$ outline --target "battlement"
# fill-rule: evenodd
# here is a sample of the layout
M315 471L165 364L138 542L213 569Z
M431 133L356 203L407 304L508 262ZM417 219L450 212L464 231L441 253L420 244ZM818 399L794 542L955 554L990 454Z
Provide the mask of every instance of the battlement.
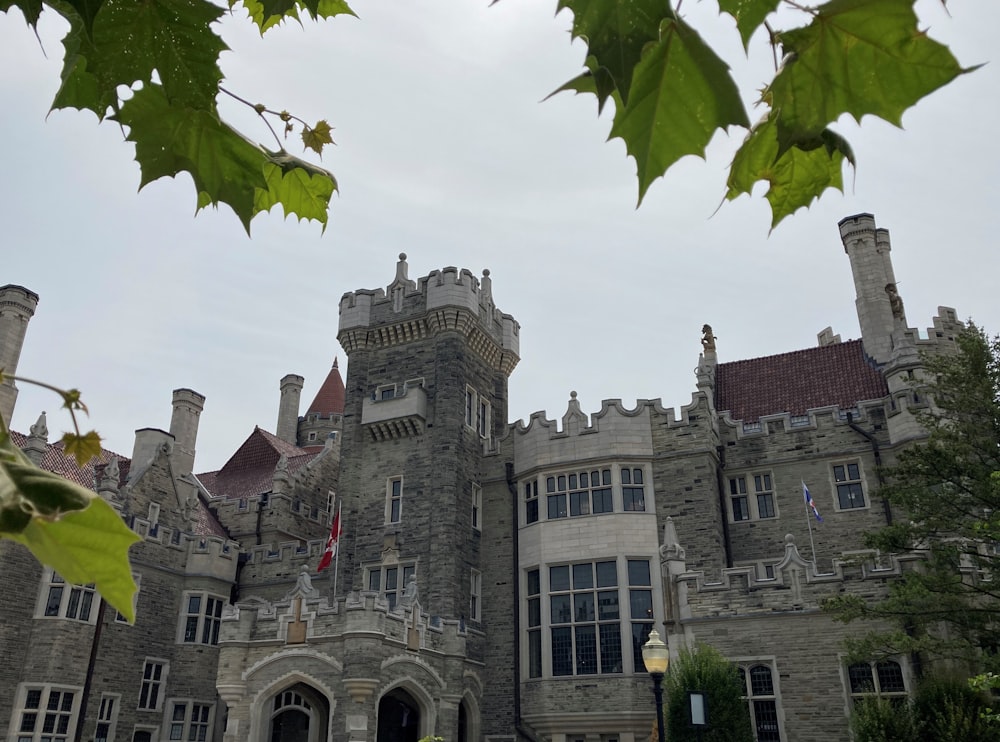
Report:
M219 520L232 530L245 531L239 526L245 523L251 523L250 532L255 528L257 510L263 505L262 526L270 526L275 519L286 521L290 524L310 522L328 525L331 513L325 508L310 504L293 494L277 493L272 492L243 498L210 498L208 504L215 511Z
M400 254L396 278L386 289L362 290L345 293L341 300L338 338L347 352L368 345L391 345L404 343L446 330L459 330L471 336L475 328L482 337L481 342L487 339L513 359L510 371L519 359L519 325L511 316L500 311L493 302L491 281L488 270L484 270L482 279L477 279L469 270L450 267L433 271L417 281L407 279L408 267L405 254Z
M723 568L719 577L710 580L703 571L682 571L674 579L682 599L679 606L681 621L697 616L701 618L733 617L819 609L824 601L846 592L859 593L874 599L884 595L888 588L886 579L899 577L907 567L921 558L915 554L885 555L872 550L846 551L832 561L832 571L819 573L815 563L802 558L791 534L785 536L784 556L770 566L773 576L763 577L757 565Z
M729 410L719 411L720 424L739 440L745 438L812 430L817 431L848 423L848 416L855 423L869 422L875 416L882 418L886 408L886 402L884 398L860 401L854 407L845 409L835 405L806 410L806 414L794 415L786 412L762 416L756 421L749 422L733 419Z
M242 640L287 642L289 623L295 620L295 600L302 599L299 618L306 626L306 639L331 638L356 634L378 634L390 641L414 650L463 655L469 630L463 621L447 620L427 614L419 604L390 606L381 593L367 591L353 592L343 597L331 598L326 590L313 587L308 592L300 582L281 599L270 601L254 595L227 607L222 617L223 627L219 644L230 642L237 636Z

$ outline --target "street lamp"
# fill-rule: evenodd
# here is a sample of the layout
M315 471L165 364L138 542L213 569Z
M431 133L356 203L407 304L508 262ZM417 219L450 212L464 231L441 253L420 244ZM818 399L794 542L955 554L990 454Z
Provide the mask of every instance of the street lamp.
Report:
M644 663L653 680L657 719L658 738L659 742L665 742L665 735L663 713L662 681L668 666L668 648L661 639L657 631L653 628L650 632L647 642L642 646L642 654Z

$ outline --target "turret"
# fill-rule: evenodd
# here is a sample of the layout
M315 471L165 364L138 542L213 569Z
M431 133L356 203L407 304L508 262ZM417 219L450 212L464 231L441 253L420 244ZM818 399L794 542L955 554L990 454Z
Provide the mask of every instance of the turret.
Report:
M169 432L175 440L172 456L177 475L192 473L194 466L196 443L200 415L204 408L205 397L197 392L186 388L173 390L173 408Z
M890 255L891 247L888 230L876 228L874 216L870 214L860 214L843 219L839 224L840 233L844 248L850 260L856 291L856 306L864 347L867 354L881 364L887 362L891 354L893 329L898 325L905 329L906 321L902 301L898 293Z
M298 415L301 394L304 383L304 377L294 374L288 374L280 380L280 398L276 433L277 437L293 445L297 445Z
M14 382L9 378L16 373L28 324L35 312L39 298L37 294L21 286L8 284L0 288L0 366L4 379L0 386L0 416L9 425L13 413L18 391Z

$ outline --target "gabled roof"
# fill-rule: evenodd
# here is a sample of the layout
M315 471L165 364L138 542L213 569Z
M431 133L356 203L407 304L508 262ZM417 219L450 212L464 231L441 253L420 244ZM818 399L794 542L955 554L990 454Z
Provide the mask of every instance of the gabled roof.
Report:
M887 382L873 360L866 355L860 339L765 357L720 364L716 368L715 406L718 411L730 411L732 419L752 423L764 415L786 413L803 416L807 410L834 405L844 409L854 408L859 401L883 398L888 394Z
M61 441L54 444L48 444L39 468L52 472L93 491L97 480L101 476L113 457L117 457L119 469L119 487L124 487L128 479L132 459L102 448L100 456L92 459L83 466L78 466L74 458L65 454ZM229 538L225 530L205 504L200 496L194 515L193 532L200 536L217 536ZM11 439L16 446L23 449L28 437L16 431L11 431Z
M343 414L345 406L345 386L339 370L336 357L331 369L313 401L307 410L306 415L317 414L325 417L334 414Z
M196 475L200 482L214 496L230 499L254 496L271 491L275 468L283 455L287 458L289 475L293 475L315 457L322 449L307 451L291 444L256 426L250 435L220 470Z
M54 444L47 444L45 453L40 463L40 468L59 475L92 491L95 487L96 477L114 456L118 458L119 468L119 486L124 486L128 478L131 459L102 448L100 457L95 457L81 467L77 463L74 457L65 454L63 445L61 441ZM11 439L17 447L23 449L28 437L16 431L10 431Z

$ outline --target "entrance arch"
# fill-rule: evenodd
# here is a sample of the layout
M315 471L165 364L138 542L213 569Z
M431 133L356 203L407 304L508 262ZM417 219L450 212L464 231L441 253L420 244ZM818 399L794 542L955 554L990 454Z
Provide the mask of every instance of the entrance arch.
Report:
M288 687L274 695L266 708L268 716L266 742L320 742L327 739L327 720L329 716L329 705L326 698L308 685L300 682Z
M414 697L403 688L394 688L381 697L378 706L378 713L377 742L418 742L420 735L420 706Z

